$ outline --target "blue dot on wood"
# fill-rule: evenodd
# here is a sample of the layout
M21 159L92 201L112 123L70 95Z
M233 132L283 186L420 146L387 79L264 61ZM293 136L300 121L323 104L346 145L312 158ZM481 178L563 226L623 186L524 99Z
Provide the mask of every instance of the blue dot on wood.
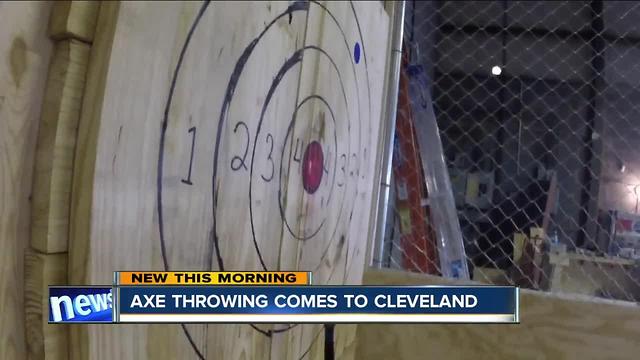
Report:
M360 60L360 44L357 42L356 41L354 48L354 59L356 64L358 64Z

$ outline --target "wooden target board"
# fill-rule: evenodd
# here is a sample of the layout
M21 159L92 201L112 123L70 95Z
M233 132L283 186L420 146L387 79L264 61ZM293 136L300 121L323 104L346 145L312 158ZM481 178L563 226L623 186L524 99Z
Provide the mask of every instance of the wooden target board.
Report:
M360 284L362 277L375 177L389 21L381 2L297 2L120 3L102 6L90 64L76 155L69 262L70 279L90 283L109 283L115 270L312 270L314 284ZM71 337L88 343L74 357L107 358L217 358L316 358L322 356L321 325L173 325L92 327ZM338 327L337 352L347 354L354 327Z

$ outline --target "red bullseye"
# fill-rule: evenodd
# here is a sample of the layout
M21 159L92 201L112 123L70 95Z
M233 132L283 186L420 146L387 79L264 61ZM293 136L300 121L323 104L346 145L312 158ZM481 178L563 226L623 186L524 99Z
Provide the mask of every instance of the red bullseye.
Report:
M321 144L316 141L312 141L307 147L303 156L302 171L303 186L307 193L312 194L319 188L323 174L323 153Z

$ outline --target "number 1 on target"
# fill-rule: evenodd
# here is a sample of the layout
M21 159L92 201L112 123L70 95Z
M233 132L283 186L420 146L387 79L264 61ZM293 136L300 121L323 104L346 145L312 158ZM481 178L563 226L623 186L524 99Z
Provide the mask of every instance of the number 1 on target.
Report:
M188 174L187 179L181 179L182 183L189 185L194 185L191 181L192 167L194 155L195 141L196 131L196 127L191 127L188 131L188 133L192 133L192 140L190 158L189 163Z

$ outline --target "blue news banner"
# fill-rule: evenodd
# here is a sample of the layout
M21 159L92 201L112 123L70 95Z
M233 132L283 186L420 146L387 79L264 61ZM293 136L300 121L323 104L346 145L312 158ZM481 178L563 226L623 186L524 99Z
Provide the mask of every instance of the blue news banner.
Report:
M406 287L398 286L221 286L186 287L172 286L131 286L105 287L50 287L49 323L81 323L85 322L122 323L386 323L519 323L519 289L514 287L488 286L459 287L437 286Z

